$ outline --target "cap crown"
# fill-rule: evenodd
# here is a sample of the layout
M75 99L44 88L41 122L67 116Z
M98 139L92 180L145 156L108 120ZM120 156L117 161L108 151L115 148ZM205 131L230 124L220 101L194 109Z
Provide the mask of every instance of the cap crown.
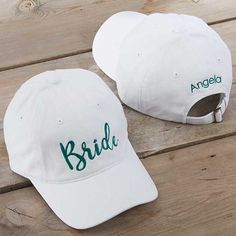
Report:
M190 109L196 102L205 97L213 94L220 93L224 94L227 104L232 82L232 65L230 52L225 44L216 32L200 19L192 16L172 14L153 14L148 16L128 33L122 43L118 64L116 70L118 79L117 81L118 91L122 101L133 108L149 115L163 119L181 122L185 123L187 115Z
M93 73L88 71L77 69L61 70L44 72L32 78L22 85L13 98L7 110L4 120L4 134L10 161L11 168L18 173L26 177L37 180L49 182L62 182L83 179L109 168L121 161L119 154L123 149L127 142L127 124L122 107L119 101L116 97L100 78Z

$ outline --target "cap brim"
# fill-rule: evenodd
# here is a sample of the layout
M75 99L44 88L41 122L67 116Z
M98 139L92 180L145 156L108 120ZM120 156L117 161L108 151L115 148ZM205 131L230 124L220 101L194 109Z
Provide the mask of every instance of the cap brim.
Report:
M147 15L136 12L126 11L124 12L120 12L113 15L105 21L98 31L94 39L92 50L93 50L93 56L97 64L104 73L117 82L116 69L119 55L120 47L123 41L123 40L130 31L133 28L144 19Z
M156 187L152 180L134 151L130 143L129 142L126 156L123 161L107 170L91 177L76 182L55 184L56 183L44 183L36 181L31 181L50 207L61 220L70 226L77 229L85 229L95 226L108 220L122 212L135 206L149 202L157 198L158 194Z

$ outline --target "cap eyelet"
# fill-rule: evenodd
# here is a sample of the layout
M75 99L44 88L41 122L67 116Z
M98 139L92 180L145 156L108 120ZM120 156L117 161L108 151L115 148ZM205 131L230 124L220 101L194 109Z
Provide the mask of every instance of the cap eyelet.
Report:
M58 121L59 126L60 125L64 123L63 122L60 118Z
M174 77L177 78L178 78L179 75L178 72L174 72Z

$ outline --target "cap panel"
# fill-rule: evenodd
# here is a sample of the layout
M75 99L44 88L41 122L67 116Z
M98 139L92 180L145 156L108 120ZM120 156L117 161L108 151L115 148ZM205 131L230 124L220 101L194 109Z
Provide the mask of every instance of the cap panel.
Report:
M145 112L153 116L158 118L181 122L185 123L186 116L191 107L199 100L207 96L218 93L224 93L228 96L231 88L232 76L231 61L229 51L221 41L217 40L209 35L203 35L196 37L191 35L176 37L173 42L168 42L161 54L161 61L156 60L153 58L150 60L155 62L150 67L149 85L143 88L142 94L143 98L141 99L144 103L143 107L146 107ZM156 83L157 76L161 79ZM156 69L159 65L160 69Z
M33 86L28 82L30 89L27 102L24 97L24 92L19 91L20 96L14 97L9 107L5 118L4 129L5 137L10 159L11 168L18 173L29 178L49 182L55 182L74 181L80 179L86 178L113 166L122 161L118 155L124 149L124 144L127 140L127 123L120 102L104 83L93 73L82 70L69 70L50 73L46 79L42 76L40 81L41 85ZM24 106L18 101L25 101ZM23 86L25 92L28 86ZM33 78L32 83L36 84Z
M165 46L176 42L170 37L172 32L169 26L165 27L170 22L165 22L166 16L162 14L156 14L155 17L159 19L154 23L152 15L148 17L131 31L127 36L123 42L117 72L119 77L118 88L119 95L124 103L141 112L154 116L153 112L158 112L159 115L166 115L166 110L168 110L165 104L166 102L166 97L170 97L171 93L170 88L171 84L167 85L166 78L163 78L163 63L164 63L167 68L165 72L169 72L169 62L163 62L163 54L164 55L168 52L168 47ZM180 104L182 110L184 109L183 104ZM172 101L176 101L174 97Z
M96 34L94 39L92 48L93 54L94 59L97 64L104 72L106 74L112 79L116 81L117 80L116 69L118 59L119 55L120 46L127 33L134 27L140 23L147 16L141 13L127 11L123 11L125 12L120 12L113 15L105 21Z
M51 76L52 72L48 71L34 77L30 80L26 81L18 90L14 96L8 107L4 117L3 125L4 129L4 137L9 157L10 167L16 166L20 170L27 170L26 173L30 170L30 172L35 173L35 175L43 174L44 172L43 164L41 159L35 159L33 164L31 161L30 163L28 158L33 156L40 151L37 144L38 143L34 138L34 132L38 130L39 132L38 126L34 126L31 130L31 122L27 122L29 118L33 121L37 121L39 117L43 118L44 111L43 104L38 100L38 96L41 90L42 90L46 87L39 82L39 78L46 79ZM38 91L34 90L35 85L38 86ZM37 110L37 114L33 111ZM27 142L27 145L24 144ZM30 109L35 108L32 110Z
M228 97L232 81L232 67L230 53L227 47L217 34L202 21L194 17L171 14L164 15L156 14L148 17L128 34L123 42L117 69L119 76L118 90L122 100L128 105L144 113L157 118L185 123L187 114L192 105L202 98L217 92L221 93L225 93ZM217 78L223 78L218 83ZM193 89L195 85L200 88ZM136 91L135 97L133 89ZM188 17L189 22L185 21ZM197 27L189 27L194 25Z

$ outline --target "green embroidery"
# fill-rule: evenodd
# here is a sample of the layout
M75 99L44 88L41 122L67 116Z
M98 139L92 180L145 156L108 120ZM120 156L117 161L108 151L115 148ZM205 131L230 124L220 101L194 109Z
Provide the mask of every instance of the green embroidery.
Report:
M94 141L95 153L97 153L97 155L100 155L102 151L102 146L99 150L99 147L96 139L94 139Z
M68 165L71 170L73 169L73 167L69 160L70 155L71 156L74 156L78 158L79 160L79 161L76 166L76 170L80 171L84 169L86 166L86 161L83 156L84 154L84 152L82 156L78 154L73 152L75 145L76 144L72 141L69 141L66 146L66 148L65 149L62 143L60 143L60 147L64 157Z
M200 81L195 84L191 84L191 91L193 94L194 90L197 90L203 88L208 88L211 84L218 83L222 83L222 79L221 76L219 76L213 75L215 76L208 79L206 79L202 81Z
M87 146L86 142L82 142L81 146L82 154L81 154L74 152L75 144L75 142L71 140L64 146L61 142L60 144L60 148L64 158L69 168L69 169L73 170L73 166L70 161L69 159L72 157L76 157L78 160L78 164L77 162L76 169L77 171L81 171L85 169L87 164L87 162L85 156L89 157L87 158L91 160L92 160L96 157L100 156L104 149L105 150L112 150L116 147L118 146L118 142L119 140L114 136L113 135L110 141L110 127L108 123L105 123L104 128L104 139L103 137L99 146L97 139L93 140L94 147L94 151L92 152L91 148Z
M112 138L112 143L116 148L118 145L118 139L117 141L114 135Z

